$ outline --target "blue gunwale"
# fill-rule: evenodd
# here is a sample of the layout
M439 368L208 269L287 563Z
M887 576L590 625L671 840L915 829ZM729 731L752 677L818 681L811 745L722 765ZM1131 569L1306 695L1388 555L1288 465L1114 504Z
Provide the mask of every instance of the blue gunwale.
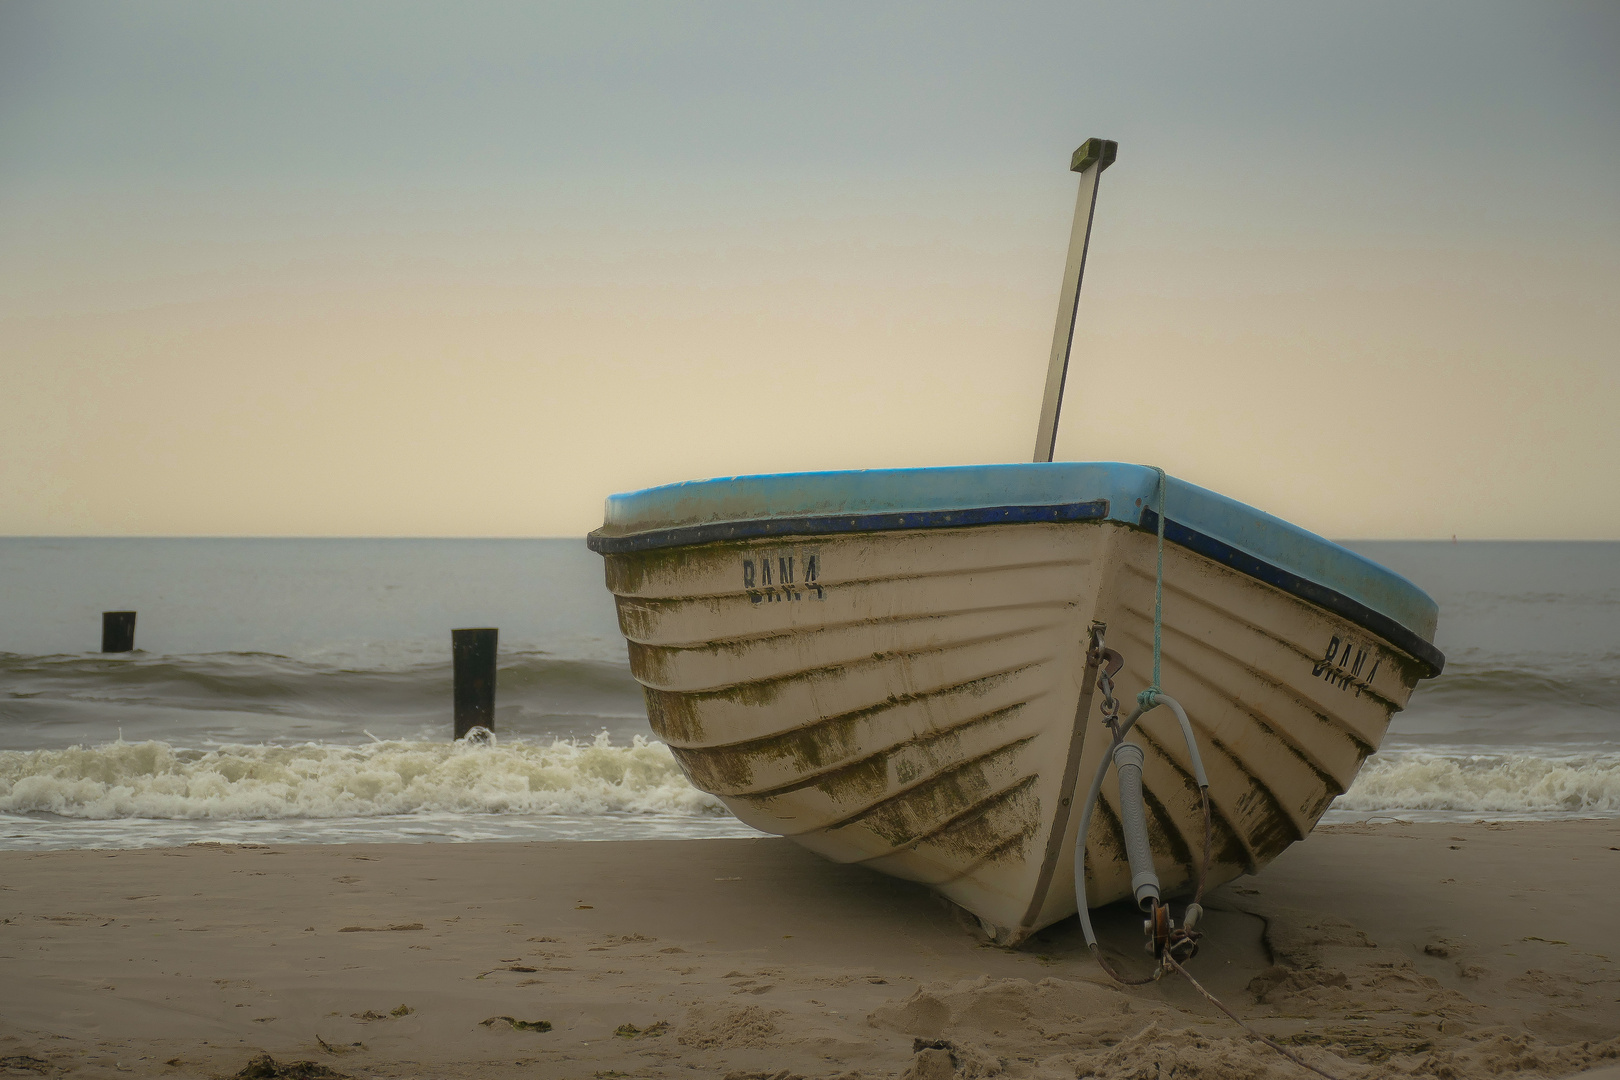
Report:
M609 496L603 526L586 539L591 549L605 556L752 538L971 526L1002 523L1110 521L1156 532L1157 470L1134 464L1057 462L926 468L773 474L691 481ZM1438 617L1436 602L1409 580L1333 542L1252 507L1173 477L1166 477L1166 540L1272 585L1361 626L1417 659L1432 677L1440 673L1445 658L1432 644Z

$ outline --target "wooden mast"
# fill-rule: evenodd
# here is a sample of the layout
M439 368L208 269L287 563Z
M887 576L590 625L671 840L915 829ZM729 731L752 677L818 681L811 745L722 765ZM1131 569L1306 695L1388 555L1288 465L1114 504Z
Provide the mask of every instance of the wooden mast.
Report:
M1118 150L1116 141L1092 138L1081 145L1072 155L1070 169L1081 175L1049 364L1033 458L1034 462L1051 462L1053 456L1067 368L1071 350L1078 301L1085 264L1100 175L1115 159Z

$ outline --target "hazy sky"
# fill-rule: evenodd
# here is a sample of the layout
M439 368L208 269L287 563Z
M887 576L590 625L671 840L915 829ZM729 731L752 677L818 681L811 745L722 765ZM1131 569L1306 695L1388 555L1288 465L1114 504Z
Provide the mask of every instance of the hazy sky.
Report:
M1119 162L1104 176L1057 456L1148 462L1334 537L1620 537L1620 5L1609 3L946 4L118 3L0 0L0 534L578 535L600 523L603 495L658 483L734 473L1027 460L1033 438L1075 185L1068 154L1088 135L1118 139Z

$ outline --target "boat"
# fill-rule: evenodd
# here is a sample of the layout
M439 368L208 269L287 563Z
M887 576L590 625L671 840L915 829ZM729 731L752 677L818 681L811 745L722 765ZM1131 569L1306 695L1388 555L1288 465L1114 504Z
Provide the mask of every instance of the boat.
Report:
M695 786L718 797L740 821L828 857L926 884L974 916L991 941L1012 946L1080 908L1134 895L1120 796L1105 790L1083 816L1086 785L1113 748L1107 721L1118 701L1162 684L1189 716L1201 766L1168 709L1144 713L1135 725L1152 862L1167 897L1255 872L1307 833L1351 782L1419 681L1440 674L1445 659L1433 644L1439 609L1415 584L1341 546L1252 507L1140 464L1050 461L1097 184L1112 146L1092 139L1074 155L1083 179L1034 462L741 476L667 485L608 497L604 523L587 541L603 557L633 675L644 689L650 724ZM1201 877L1206 823L1200 776L1206 774L1210 847Z

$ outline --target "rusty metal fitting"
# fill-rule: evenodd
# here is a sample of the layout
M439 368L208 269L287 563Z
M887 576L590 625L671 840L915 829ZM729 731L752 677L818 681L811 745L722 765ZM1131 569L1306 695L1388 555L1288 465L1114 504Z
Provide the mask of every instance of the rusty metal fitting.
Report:
M1144 932L1147 938L1146 947L1147 951L1156 958L1161 958L1170 944L1173 931L1173 925L1170 917L1168 905L1155 902L1148 917L1144 922Z

